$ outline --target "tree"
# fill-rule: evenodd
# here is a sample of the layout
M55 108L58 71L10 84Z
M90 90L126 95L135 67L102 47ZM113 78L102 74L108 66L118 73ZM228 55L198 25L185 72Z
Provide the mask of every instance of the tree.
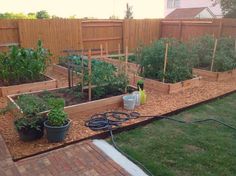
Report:
M221 9L222 7L223 14L225 18L236 18L236 0L213 0L213 2L218 3L222 4L221 5Z
M36 18L39 19L49 19L50 17L50 16L46 10L42 10L36 13Z
M129 6L128 2L126 5L126 8L125 17L123 18L128 19L133 19L133 17L132 6Z

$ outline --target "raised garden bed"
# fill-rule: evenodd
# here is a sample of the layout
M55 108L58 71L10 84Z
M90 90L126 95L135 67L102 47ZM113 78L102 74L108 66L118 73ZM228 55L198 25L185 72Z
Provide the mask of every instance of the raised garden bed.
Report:
M193 74L200 76L205 80L212 81L222 81L236 77L236 69L228 71L222 72L215 72L201 69L193 68Z
M7 95L23 93L28 92L38 91L43 90L56 88L57 86L57 81L54 79L44 75L45 81L34 82L30 83L21 84L8 86L1 86L0 89L0 97L6 97Z
M157 80L149 79L145 78L135 75L134 75L130 77L131 82L132 83L130 84L135 86L138 80L144 80L144 88L147 89L152 90L154 91L163 93L168 94L180 92L185 90L188 89L200 86L201 77L196 77L192 79L186 80L181 82L173 83L164 83Z
M67 88L56 88L58 89L53 89L46 91L38 91L30 93L11 95L8 96L9 101L13 103L16 107L19 112L23 113L23 111L19 105L17 104L17 100L20 96L27 95L33 95L42 99L42 101L45 101L45 95L48 97L60 98L64 99L65 103L65 107L64 109L67 114L71 117L81 119L80 113L85 113L96 112L104 110L108 108L114 109L115 108L122 107L123 101L122 97L126 94L122 92L111 92L99 98L96 98L92 96L92 101L88 101L88 96L87 89L85 89L83 94L76 95L76 91L72 92L71 89ZM42 115L48 113L49 109L45 109L45 111L39 113L42 114ZM132 91L136 89L135 88L131 86L127 88ZM87 119L83 119L81 120L85 120Z

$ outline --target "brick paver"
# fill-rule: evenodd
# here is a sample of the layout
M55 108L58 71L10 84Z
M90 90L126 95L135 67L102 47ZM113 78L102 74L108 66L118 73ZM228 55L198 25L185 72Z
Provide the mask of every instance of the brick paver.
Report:
M13 161L12 160L11 156L9 152L1 135L0 136L0 176L20 176L20 174Z
M86 141L76 144L72 145L46 153L22 160L15 163L19 171L22 176L33 176L31 175L48 176L80 176L125 176L130 175L126 171L117 164L101 151L90 141Z

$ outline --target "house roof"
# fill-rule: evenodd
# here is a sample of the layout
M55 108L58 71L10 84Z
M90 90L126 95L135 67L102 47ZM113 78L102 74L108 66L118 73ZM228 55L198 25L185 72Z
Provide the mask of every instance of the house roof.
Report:
M212 16L215 17L215 16L208 7L201 7L197 8L180 8L176 9L165 17L167 19L189 19L194 18L200 13L204 10L207 9Z

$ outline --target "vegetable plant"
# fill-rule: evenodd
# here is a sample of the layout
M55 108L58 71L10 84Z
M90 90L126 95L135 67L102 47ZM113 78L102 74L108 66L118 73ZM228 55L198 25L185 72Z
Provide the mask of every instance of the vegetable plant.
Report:
M23 83L43 80L45 79L42 73L44 73L48 64L50 61L49 57L51 56L50 52L47 49L43 48L43 44L39 39L36 49L31 49L23 48L16 46L11 47L9 51L4 53L0 53L0 84L5 86Z
M64 111L63 108L53 108L53 110L52 108L48 114L48 125L53 126L57 126L59 127L64 125L68 120L67 115Z
M143 76L147 78L156 79L160 81L162 81L164 75L166 81L166 82L170 83L174 83L192 78L192 66L193 62L189 56L189 52L186 45L174 39L161 39L159 40L154 42L149 46L144 47L141 52L141 59L140 64L142 68L143 72L141 72L141 76ZM166 43L169 43L168 56L168 60L166 69L166 73L164 74L163 67L164 69L164 63L165 53Z
M202 36L194 39L188 43L188 44L190 51L191 56L195 62L194 61L194 66L198 68L202 68L210 71L212 60L214 47L215 39L213 36L207 35L206 36ZM231 38L227 37L222 37L218 39L213 68L213 71L220 71L218 72L230 70L236 68L235 40Z

